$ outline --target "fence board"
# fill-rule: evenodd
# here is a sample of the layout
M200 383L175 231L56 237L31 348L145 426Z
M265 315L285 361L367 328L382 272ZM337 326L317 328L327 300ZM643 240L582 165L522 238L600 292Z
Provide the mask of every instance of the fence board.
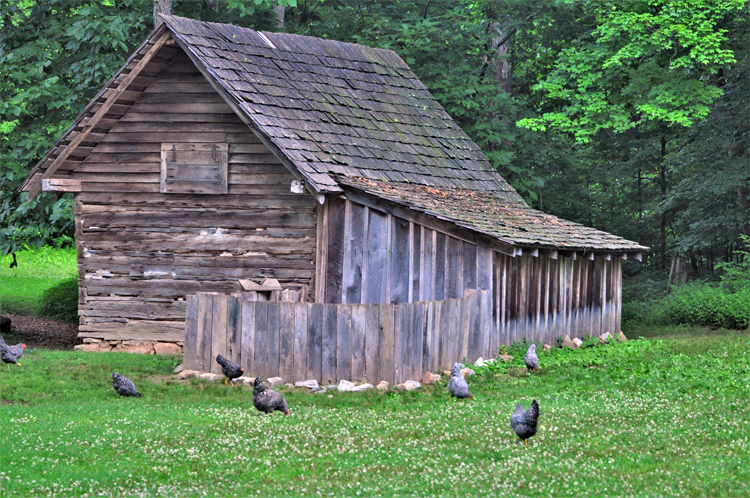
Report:
M268 302L260 301L254 302L255 310L255 326L256 330L255 335L254 370L256 375L264 379L268 378L268 322L267 318L268 306Z
M383 378L380 373L380 356L379 358L381 332L380 331L380 324L379 305L364 305L365 319L365 374L367 381L373 384L379 383Z
M280 305L271 305L270 302L267 306L267 319L268 327L267 332L268 336L267 363L268 364L266 377L275 377L279 375L280 353L280 340L279 336L280 314Z
M255 310L254 301L250 301L247 296L243 296L243 298L240 302L240 306L242 318L241 330L242 340L241 354L242 358L240 364L244 369L245 375L252 376L256 376L257 374L254 369L255 333Z
M341 379L352 380L352 306L346 305L338 305L337 310L336 343L335 357L336 359L336 375L334 380Z
M336 357L337 335L337 305L327 305L324 309L324 318L322 334L322 384L330 384L334 382L336 378Z
M241 315L240 302L241 294L235 293L230 296L227 303L227 343L226 347L227 353L227 358L236 363L240 364L242 342L241 337Z
M280 302L279 306L279 358L278 375L283 379L292 379L294 376L294 349L295 327L295 304L291 302Z
M390 305L378 305L379 319L380 324L379 329L379 360L378 371L381 378L393 385L395 381L394 344L394 321L395 307Z
M294 359L293 376L292 381L306 380L308 371L307 365L308 351L308 317L311 305L306 303L294 304L294 348Z
M198 369L197 362L197 353L196 349L198 336L198 310L200 299L199 297L192 295L187 297L186 312L186 329L184 347L184 369Z
M308 337L307 341L308 345L307 370L306 379L321 379L322 359L322 338L324 311L324 304L315 303L310 306L308 321Z
M396 382L400 382L407 380L406 367L408 363L407 351L408 347L408 331L410 318L411 304L404 304L406 305L394 307L394 373Z
M212 294L206 294L199 307L199 319L197 355L196 361L198 370L203 371L210 370L211 332L212 316L213 312L212 303Z
M366 326L365 305L353 305L351 308L351 381L365 381L366 361L366 341L367 331Z

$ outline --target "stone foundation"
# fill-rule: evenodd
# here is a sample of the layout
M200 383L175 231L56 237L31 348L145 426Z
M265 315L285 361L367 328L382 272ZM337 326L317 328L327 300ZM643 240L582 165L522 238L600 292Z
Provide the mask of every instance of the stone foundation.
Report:
M85 338L82 345L75 346L73 350L91 352L118 352L142 354L173 355L183 355L184 342L165 342L151 341L129 340L106 340L91 338Z

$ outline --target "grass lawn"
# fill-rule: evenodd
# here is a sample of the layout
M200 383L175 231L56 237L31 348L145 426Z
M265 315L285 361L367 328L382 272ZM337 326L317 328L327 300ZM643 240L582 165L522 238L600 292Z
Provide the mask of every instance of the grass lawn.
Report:
M351 393L313 394L284 390L292 415L263 416L252 407L250 390L202 381L178 381L171 373L179 358L106 353L102 354L27 349L20 368L0 366L0 496L378 496L749 496L750 484L750 335L743 333L689 329L651 329L642 332L658 338L541 355L542 373L529 374L512 364L469 378L474 400L450 402L444 384L413 393ZM542 430L523 447L509 428L509 418L519 400L527 406L533 397L540 401ZM110 384L113 370L131 377L144 395L143 399L119 399Z
M11 254L0 258L0 312L23 315L35 315L39 304L39 300L43 292L59 284L66 279L77 276L76 249L57 249L46 246L36 250L16 253L18 268L9 268L12 261Z

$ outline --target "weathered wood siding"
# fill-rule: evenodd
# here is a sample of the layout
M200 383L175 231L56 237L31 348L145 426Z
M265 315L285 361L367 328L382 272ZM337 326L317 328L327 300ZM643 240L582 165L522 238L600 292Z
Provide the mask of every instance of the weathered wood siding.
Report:
M607 258L600 255L591 260L580 256L575 259L562 256L556 259L545 256L536 257L528 254L512 257L495 252L494 271L495 326L499 332L499 337L506 338L508 344L523 338L554 344L557 338L567 335L574 337L597 336L607 332L614 334L620 330L621 312L621 259L614 257Z
M420 380L424 372L450 368L453 362L471 358L495 356L497 340L492 338L492 291L470 292L461 299L398 304L334 304L283 302L259 302L246 294L201 293L189 297L184 359L185 368L222 373L215 359L219 353L244 366L245 375L267 377L280 376L289 383L313 378L324 384L346 380L375 383L385 380L392 384L411 379Z
M115 339L183 340L186 296L199 292L242 292L238 279L274 277L286 288L311 287L314 271L316 231L315 200L309 194L292 194L289 187L294 177L231 110L179 48L165 47L103 121L97 138L63 166L71 171L69 178L82 180L82 192L75 195L76 235L79 268L81 336ZM206 144L228 144L228 191L227 195L160 194L161 143Z
M415 222L346 199L342 196L330 196L324 207L322 236L327 240L325 255L321 260L326 262L319 269L320 279L324 284L317 296L318 301L329 303L385 303L398 304L411 302L450 299L463 297L466 290L484 290L492 288L492 250L488 247L475 244L432 229Z

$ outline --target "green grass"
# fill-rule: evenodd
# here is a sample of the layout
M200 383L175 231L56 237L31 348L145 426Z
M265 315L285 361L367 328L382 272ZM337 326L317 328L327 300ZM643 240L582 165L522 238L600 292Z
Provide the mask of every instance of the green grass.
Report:
M0 257L0 312L12 314L27 315L37 315L40 307L40 300L44 292L77 275L76 249L57 249L45 246L37 250L16 253L18 268L9 269L13 256Z
M542 372L530 374L513 366L503 373L487 370L469 380L475 400L449 402L445 384L414 393L336 393L324 395L285 391L292 415L263 416L252 407L250 390L194 380L178 382L170 372L180 358L28 350L19 368L0 368L0 496L203 496L207 494L225 496L433 496L750 496L750 336L746 333L685 329L647 331L658 338L541 355ZM540 401L542 428L526 447L518 443L507 422L518 401L527 405L533 397ZM110 384L113 370L133 378L143 395L143 399L118 399Z

